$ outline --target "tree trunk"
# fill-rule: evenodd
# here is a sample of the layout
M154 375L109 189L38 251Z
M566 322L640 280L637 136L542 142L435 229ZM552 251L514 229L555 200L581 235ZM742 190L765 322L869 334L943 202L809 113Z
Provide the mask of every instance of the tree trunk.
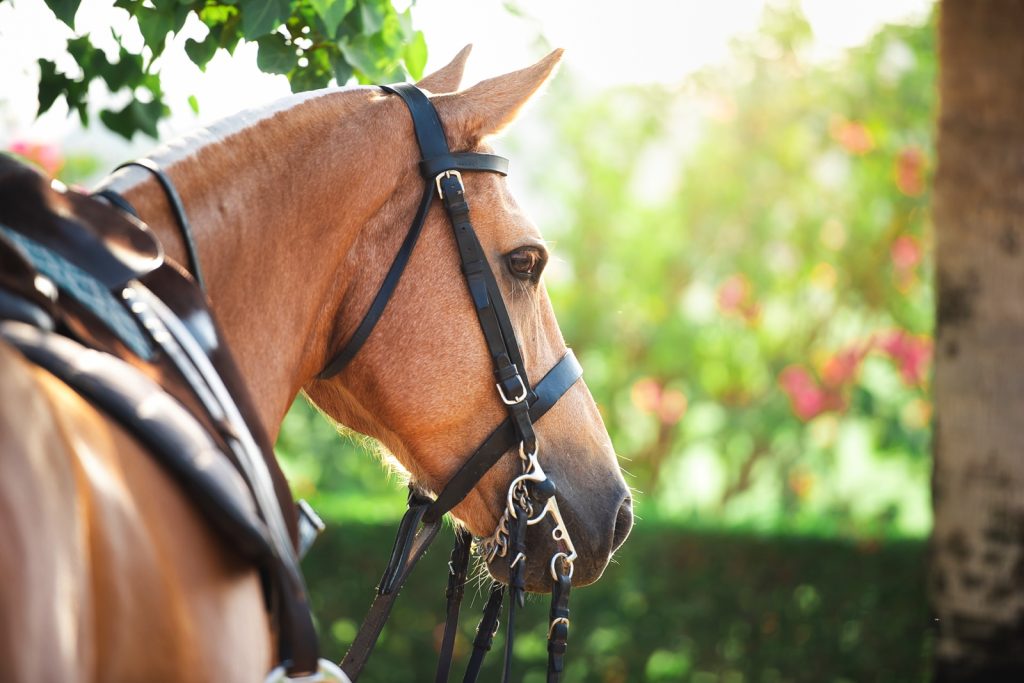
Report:
M936 334L933 504L935 513L929 586L936 627L934 669L935 681L1024 681L1024 2L1016 0L942 0L940 22L940 113L934 215L936 236L938 304Z

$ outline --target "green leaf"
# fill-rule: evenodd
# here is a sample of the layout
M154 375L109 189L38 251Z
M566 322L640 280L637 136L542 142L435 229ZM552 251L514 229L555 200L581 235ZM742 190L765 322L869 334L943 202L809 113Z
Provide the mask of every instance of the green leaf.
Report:
M426 42L422 31L416 31L411 40L405 49L404 56L405 65L413 79L421 79L426 64L428 55Z
M186 41L185 47L185 51L190 60L203 71L205 72L207 66L215 54L219 46L218 41L215 36L211 33L206 39L201 42L191 38Z
M211 5L203 8L199 12L200 20L209 27L213 27L217 25L226 23L232 17L238 14L238 8L226 6Z
M141 56L130 52L121 47L118 63L108 65L101 75L112 93L126 86L134 88L142 84L144 76L144 64Z
M41 58L38 62L40 69L40 75L38 93L38 104L37 117L50 109L58 97L64 93L68 79L63 74L57 73L55 63Z
M331 51L330 58L331 64L334 74L335 79L338 85L344 85L353 77L353 67L348 63L340 50Z
M105 110L101 112L100 117L102 121L109 129L130 140L136 132L141 131L153 138L157 137L157 122L165 113L166 109L161 101L154 99L153 101L145 103L135 99L120 111Z
M46 0L47 6L51 9L58 19L74 30L74 19L82 0Z
M300 92L314 90L328 86L332 74L323 72L314 68L307 67L297 70L290 75L289 81L292 92Z
M363 33L368 34L377 33L381 28L389 10L393 11L389 2L380 0L360 0L359 4Z
M351 40L339 41L338 46L346 61L356 69L373 81L381 71L380 50L375 48L371 39L365 36L359 36Z
M174 28L174 16L170 13L146 7L138 7L135 14L145 43L152 51L154 57L159 56L163 51L168 35Z
M323 22L328 37L333 40L337 37L338 27L355 5L355 0L310 0L310 3Z
M261 37L256 41L258 46L257 65L261 71L274 74L286 74L293 70L298 64L298 57L295 47L289 44L283 36L277 33Z
M67 50L79 65L82 69L84 73L88 74L91 70L91 63L94 55L98 52L92 45L87 35L67 40Z
M239 5L242 11L242 31L244 38L251 40L270 33L276 29L290 16L290 6L288 0L240 0Z
M199 114L199 104L197 99L195 95L190 95L188 98L188 103L190 107L195 114Z

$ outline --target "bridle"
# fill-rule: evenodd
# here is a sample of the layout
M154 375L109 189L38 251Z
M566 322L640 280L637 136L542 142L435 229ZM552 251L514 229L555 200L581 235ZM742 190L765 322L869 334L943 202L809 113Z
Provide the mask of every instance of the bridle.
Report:
M503 681L510 681L516 610L524 605L527 556L526 528L551 520L551 537L558 549L545 563L553 584L548 637L548 683L558 683L563 670L569 623L568 602L576 552L558 506L555 484L542 468L534 425L582 376L582 369L570 349L534 387L529 380L516 334L494 274L472 225L461 174L468 171L507 174L509 160L495 155L475 152L451 152L436 110L423 91L409 83L381 87L384 91L400 96L410 112L421 157L419 168L425 188L415 218L378 291L353 335L317 376L324 381L343 371L369 338L395 290L420 235L436 193L441 200L453 228L466 284L493 364L496 390L508 414L433 499L417 484L411 482L408 509L400 523L391 558L377 588L377 595L340 668L353 682L366 665L402 586L441 528L443 516L464 499L477 483L507 452L518 451L521 473L510 482L504 509L494 534L478 543L487 562L505 557L509 565L509 601ZM472 551L472 536L465 529L457 530L449 568L446 621L435 681L447 681L452 662L455 633ZM495 580L490 589L463 682L474 682L496 632L506 587ZM178 199L165 175L150 164L140 164L155 173L170 197L187 245L193 244ZM195 273L199 271L194 247L189 251Z
M400 97L410 112L421 157L419 169L424 181L424 192L416 215L382 285L352 337L318 376L324 380L342 371L368 339L394 291L418 239L436 192L451 222L460 257L462 270L494 368L495 386L509 415L468 459L433 500L413 484L408 509L400 525L391 559L378 587L377 596L341 667L354 680L366 664L400 589L415 564L438 533L443 515L463 500L483 476L508 452L517 448L522 472L509 484L506 505L495 533L481 543L488 563L499 557L508 558L510 595L503 680L509 681L516 609L525 602L526 528L549 518L553 523L552 539L562 548L547 562L553 582L548 675L549 682L560 681L569 623L568 599L576 553L555 498L555 485L541 467L534 424L583 374L571 350L532 388L514 329L494 274L472 225L461 172L508 173L508 160L495 155L475 152L451 153L434 105L420 89L410 84L399 84L382 88ZM436 681L448 680L459 608L467 575L472 539L466 531L458 531L449 564L448 607ZM484 653L490 649L505 589L499 582L493 583L464 681L475 681Z

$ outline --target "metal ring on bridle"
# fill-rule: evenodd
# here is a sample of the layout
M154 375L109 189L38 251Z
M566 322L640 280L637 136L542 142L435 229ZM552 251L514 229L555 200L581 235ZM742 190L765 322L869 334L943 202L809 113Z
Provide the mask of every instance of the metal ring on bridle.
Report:
M507 505L506 509L513 518L518 518L516 511L514 497L519 486L524 486L529 482L540 482L546 480L547 476L540 464L535 453L528 456L529 459L526 472L512 480L509 487L507 495Z
M526 451L525 441L521 439L519 447L519 456L522 461L529 463L530 460L534 460L538 457L539 447L534 439L534 448L531 453L527 454Z
M564 552L558 552L552 556L550 564L550 572L553 579L557 582L561 576L566 576L570 579L572 578L574 570L574 565L572 560L568 554ZM560 574L556 568L556 564L559 558L562 558L568 568L567 574Z

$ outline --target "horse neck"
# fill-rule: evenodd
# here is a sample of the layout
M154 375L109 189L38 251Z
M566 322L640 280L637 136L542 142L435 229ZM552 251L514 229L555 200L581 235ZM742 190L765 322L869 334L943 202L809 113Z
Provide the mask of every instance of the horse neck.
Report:
M326 363L340 307L350 303L353 281L350 254L362 228L393 197L402 169L393 129L388 131L383 113L393 110L367 89L349 89L313 96L294 96L264 111L241 114L149 157L167 172L180 195L193 230L211 304L248 386L267 433L275 439L285 412L299 391ZM106 186L122 193L164 244L169 257L182 264L187 263L182 235L162 189L144 169L126 168Z

